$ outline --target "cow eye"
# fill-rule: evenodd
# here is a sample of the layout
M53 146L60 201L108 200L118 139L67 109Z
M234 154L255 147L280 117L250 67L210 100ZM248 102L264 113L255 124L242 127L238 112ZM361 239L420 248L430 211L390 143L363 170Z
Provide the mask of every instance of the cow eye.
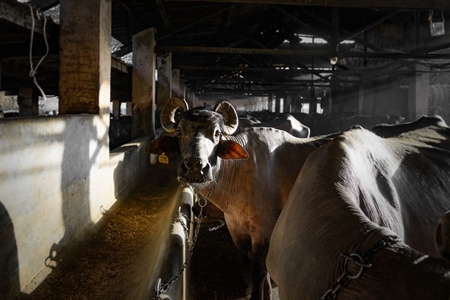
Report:
M181 130L177 129L176 132L177 135L179 136L183 135L182 134Z
M214 134L216 138L219 138L221 136L221 132L218 130L216 130Z

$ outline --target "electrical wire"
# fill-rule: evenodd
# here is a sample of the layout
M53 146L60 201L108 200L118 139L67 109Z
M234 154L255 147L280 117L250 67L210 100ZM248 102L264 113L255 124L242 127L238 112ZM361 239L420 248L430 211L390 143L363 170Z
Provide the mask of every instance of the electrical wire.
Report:
M36 9L36 15L39 21L40 19L41 21L41 15L44 19L43 31L43 35L46 47L46 52L42 58L39 61L36 66L37 67L33 67L32 55L33 49L33 45L35 25L35 19L33 9L34 8L30 5L29 4L32 21L32 23L29 52L30 67L30 71L29 76L33 78L34 83L41 93L45 101L47 98L43 90L38 83L36 78L35 76L37 73L37 69L48 54L49 52L49 48L46 31L47 19L42 13L40 10Z

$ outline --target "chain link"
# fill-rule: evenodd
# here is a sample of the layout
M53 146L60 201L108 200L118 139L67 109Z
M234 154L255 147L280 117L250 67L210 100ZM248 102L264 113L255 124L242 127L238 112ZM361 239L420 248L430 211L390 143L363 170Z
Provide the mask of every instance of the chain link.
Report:
M226 224L224 220L219 220L218 222L220 223L216 226L213 226L209 228L208 227L208 231L215 231L225 226L225 224Z
M351 280L359 278L362 274L366 268L372 267L372 265L367 262L373 254L382 249L392 245L400 240L399 238L392 236L383 239L376 244L370 249L361 255L356 253L346 254L341 253L340 256L345 257L344 264L344 270L343 274L339 277L333 287L326 291L319 299L322 300L330 300L335 299L340 288L346 286ZM348 269L348 265L351 260L353 262L360 267L356 274L352 274Z
M197 224L194 231L194 235L193 239L191 243L191 247L185 261L177 275L173 277L164 284L161 284L161 278L158 278L155 287L156 297L153 299L162 300L171 298L165 294L171 285L177 280L181 277L189 262L192 256L195 245L197 241L203 216L203 209L206 205L208 200L207 199L212 193L216 185L216 181L215 184L208 193L206 197L200 197L204 199L204 203L202 203L198 200L200 208L199 216L198 214L197 219ZM188 235L188 230L186 225L182 219L181 216L180 208L179 208L177 217L174 220L180 222L184 230L187 240L189 240Z

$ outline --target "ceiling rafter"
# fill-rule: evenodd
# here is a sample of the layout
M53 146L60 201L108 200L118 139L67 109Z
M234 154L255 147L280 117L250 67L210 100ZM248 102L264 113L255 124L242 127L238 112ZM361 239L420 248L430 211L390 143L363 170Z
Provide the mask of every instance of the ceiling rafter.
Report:
M163 4L161 0L155 0L156 3L162 18L165 26L167 28L171 28L171 24L168 17L165 9Z
M302 56L319 56L332 57L337 55L341 58L373 58L396 59L406 59L410 58L421 59L450 59L450 54L444 53L415 53L393 52L376 53L374 52L347 52L337 53L333 51L321 50L299 50L277 49L242 48L212 47L180 46L157 45L154 50L157 52L171 52L194 53L226 54L266 55Z

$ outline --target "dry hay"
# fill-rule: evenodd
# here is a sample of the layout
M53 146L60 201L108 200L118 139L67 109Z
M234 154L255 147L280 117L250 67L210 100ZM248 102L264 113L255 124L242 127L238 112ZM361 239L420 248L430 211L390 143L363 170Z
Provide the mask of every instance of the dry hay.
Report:
M112 209L105 214L94 232L87 234L83 239L73 243L55 258L56 266L42 284L37 287L30 295L22 295L21 299L78 299L126 299L131 289L137 286L142 279L138 268L143 264L139 260L139 254L148 243L160 215L164 213L166 194L176 189L177 183L172 180L170 174L166 176L156 171L158 176L149 176L143 185L137 187L133 193L117 203Z

